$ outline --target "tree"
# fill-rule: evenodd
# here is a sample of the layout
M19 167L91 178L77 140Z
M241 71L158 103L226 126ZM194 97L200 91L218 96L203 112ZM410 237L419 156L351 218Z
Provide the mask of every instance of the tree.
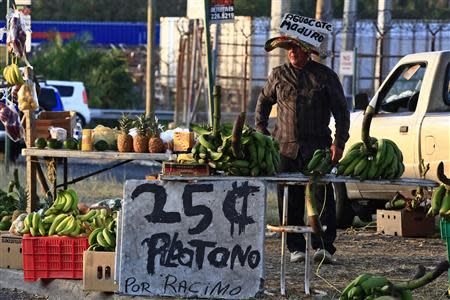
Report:
M75 39L64 44L57 33L56 38L48 43L41 46L32 58L31 62L38 75L42 75L47 79L77 81L81 81L85 84L89 97L91 106L102 108L133 108L137 106L140 99L133 90L133 83L128 71L128 67L126 59L122 51L114 50L95 50L88 47L88 38L75 40Z

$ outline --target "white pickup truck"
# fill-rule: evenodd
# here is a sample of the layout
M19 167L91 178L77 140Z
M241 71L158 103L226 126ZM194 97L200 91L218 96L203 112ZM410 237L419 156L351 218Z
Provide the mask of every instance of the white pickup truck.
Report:
M370 136L378 138L387 138L393 140L402 151L404 158L405 171L402 177L421 178L421 161L430 166L425 178L437 181L436 169L439 162L443 160L445 168L444 174L450 175L450 51L440 51L407 55L401 59L389 74L371 100L370 105L376 109L370 128ZM395 192L399 190L398 186L382 186L362 184L342 184L334 184L336 197L338 226L342 228L348 227L357 213L363 220L372 213L374 208L383 207L386 201L392 199ZM350 138L346 145L347 149L353 144L361 140L361 130L364 110L351 113ZM367 97L356 97L355 108L364 109L368 101Z

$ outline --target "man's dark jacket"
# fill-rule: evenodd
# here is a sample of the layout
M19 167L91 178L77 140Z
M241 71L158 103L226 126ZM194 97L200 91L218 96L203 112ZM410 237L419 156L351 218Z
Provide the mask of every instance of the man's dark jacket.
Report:
M336 131L333 143L340 148L344 149L345 144L349 137L348 133L350 124L349 112L343 90L338 77L331 69L324 65L310 60L301 70L297 69L288 63L273 69L258 99L256 110L256 128L261 131L267 131L268 119L272 106L277 103L277 121L273 135L275 139L279 141L281 154L292 159L296 158L302 141L317 139L330 139L331 131L328 127L332 113L336 123Z

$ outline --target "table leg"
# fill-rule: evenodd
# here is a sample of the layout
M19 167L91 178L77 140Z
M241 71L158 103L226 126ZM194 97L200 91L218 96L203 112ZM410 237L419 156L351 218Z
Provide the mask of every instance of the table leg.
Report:
M286 295L285 277L286 267L286 245L287 233L284 231L282 231L281 236L282 241L281 250L281 266L280 285L281 295L284 296ZM283 200L282 222L281 226L286 226L287 224L288 208L288 185L284 185Z
M309 233L304 234L306 246L305 253L305 276L304 280L305 286L305 294L308 295L310 294L310 288L311 268L311 256L312 252L311 237L311 233L307 232Z
M27 156L26 161L26 175L27 183L28 195L27 212L30 213L34 211L37 207L37 200L36 179L36 164L35 160L38 158L31 156Z
M67 190L68 186L68 160L67 158L63 158L63 178L64 190Z

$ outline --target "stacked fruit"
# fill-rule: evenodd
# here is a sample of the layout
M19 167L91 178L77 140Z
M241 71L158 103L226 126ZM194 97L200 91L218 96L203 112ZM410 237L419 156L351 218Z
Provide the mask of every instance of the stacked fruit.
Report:
M216 170L223 171L228 175L243 176L252 176L273 175L276 171L280 160L278 143L270 137L254 130L248 126L244 126L237 135L235 128L231 133L231 124L222 124L219 135L215 135L213 131L193 126L193 130L199 135L197 144L193 147L192 152L194 158L198 163L207 164L212 168Z
M407 205L407 200L403 195L398 192L397 192L393 198L388 202L386 202L385 207L385 209L390 210L399 210L405 208Z
M439 214L440 215L444 217L449 217L450 215L450 187L443 184L442 183L439 187L434 190L432 197L430 210L428 211L428 215L434 216Z
M4 78L10 85L23 84L24 82L23 78L20 72L19 68L17 64L13 63L13 64L6 66L3 71L3 76Z
M39 214L35 212L31 213L25 218L24 227L20 234L30 233L33 236L50 236L54 235L65 236L79 236L82 230L82 223L76 216L80 215L77 207L78 203L78 197L75 191L71 189L64 191L59 191L56 199L53 204L44 214L44 218Z
M323 175L326 174L330 173L333 167L331 159L331 153L330 149L326 148L328 149L317 149L314 153L312 158L309 162L306 170L307 174Z
M93 224L96 228L91 232L88 239L90 246L88 250L95 251L115 251L116 241L116 234L117 220L116 213L112 214L108 214L107 210L103 208L100 211L100 215L95 218Z
M364 143L360 142L352 145L345 156L340 162L337 171L337 175L349 176L359 178L362 180L373 179L396 179L401 177L404 171L403 158L402 152L394 142L388 139L380 139L370 138L371 146L368 148Z

